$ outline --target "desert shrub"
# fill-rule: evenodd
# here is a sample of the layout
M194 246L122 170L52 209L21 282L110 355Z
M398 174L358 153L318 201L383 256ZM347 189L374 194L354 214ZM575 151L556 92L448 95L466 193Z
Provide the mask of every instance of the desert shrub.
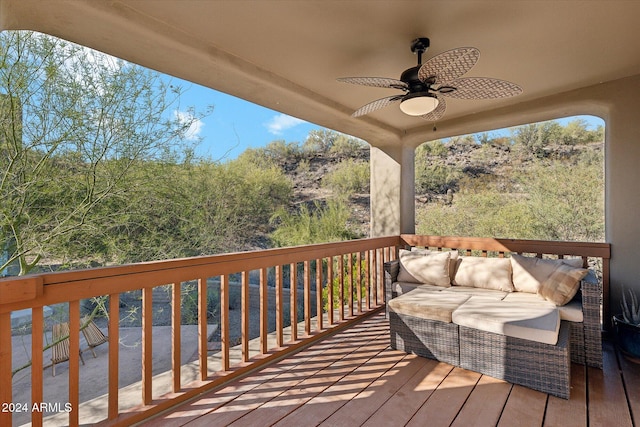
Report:
M345 306L349 303L349 287L353 286L353 292L352 299L357 307L357 286L360 286L360 296L364 299L366 295L366 289L367 283L365 275L366 269L366 262L363 258L360 263L361 276L358 277L357 272L358 264L356 256L353 255L343 261L342 300L340 297L340 291L341 285L340 280L337 274L339 267L337 259L333 259L333 270L336 275L331 282L333 304L334 308ZM328 312L329 306L329 288L326 286L322 288L323 304L324 310ZM349 263L351 263L351 277L349 274ZM326 264L324 268L326 272Z
M334 141L329 151L330 153L335 154L342 157L355 157L362 151L368 148L368 144L360 139L348 136L349 135L340 134Z
M350 196L356 193L368 192L370 179L370 168L368 162L357 161L352 159L347 159L340 162L334 170L326 175L322 182L325 187L329 188L338 195L345 196Z
M461 171L454 167L442 165L430 165L419 162L416 166L415 176L416 190L418 194L430 193L444 193L449 189L456 189L458 181L463 175Z
M517 127L512 130L512 135L516 149L524 153L530 153L539 158L545 157L545 148L550 144L562 141L562 134L563 128L557 121L546 121L544 122L530 124Z
M430 156L445 157L448 155L449 151L448 147L440 140L433 140L425 143L416 148L416 152L415 155L416 159L420 159L426 156Z
M317 243L331 242L358 238L357 234L350 229L347 223L350 216L350 212L347 204L339 200L330 200L324 206L316 201L311 210L307 205L303 205L295 212L290 212L281 207L271 218L270 223L276 227L270 236L274 245L279 247L303 245Z
M568 145L583 144L603 141L604 137L602 126L598 126L595 130L588 130L588 123L583 119L578 118L567 123L567 125L562 128L562 142Z
M533 219L536 238L555 240L573 240L602 241L604 237L604 181L602 152L584 152L574 164L558 161L537 164L519 177L528 195L528 213Z

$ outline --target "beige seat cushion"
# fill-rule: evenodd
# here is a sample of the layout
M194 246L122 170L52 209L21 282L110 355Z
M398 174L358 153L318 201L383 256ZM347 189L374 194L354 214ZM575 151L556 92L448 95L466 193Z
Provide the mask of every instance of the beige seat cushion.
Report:
M559 311L560 319L575 322L583 322L582 304L580 300L575 298L570 302L563 306L557 307ZM503 301L510 302L525 302L529 304L541 304L549 306L555 306L555 304L545 299L540 295L523 292L514 292L506 295Z
M402 282L409 282L433 285L444 287L452 286L449 275L449 262L450 256L449 252L437 252L423 253L415 251L400 250L399 255L399 271L397 281Z
M483 298L472 297L451 313L453 323L463 326L503 335L554 345L557 343L560 324L558 309L552 305L534 304L516 301L500 301Z
M450 324L452 320L452 312L471 297L467 295L463 295L452 293L436 292L419 288L416 289L392 300L388 302L389 309L394 312L424 319L442 321Z
M578 299L573 299L568 303L562 306L558 307L560 315L561 320L565 320L579 323L584 321L584 316L582 308L582 302Z
M467 256L459 258L457 270L453 282L454 285L498 290L506 292L512 292L514 288L512 281L512 272L511 263L508 258L496 258Z
M513 283L516 290L522 292L537 293L541 283L551 276L557 267L563 263L576 267L582 267L583 263L582 258L562 259L543 259L535 257L527 257L516 254L512 254L511 259L513 274Z
M501 300L511 293L506 292L497 290L470 287L462 286L454 286L442 289L442 292L448 292L466 295L470 296L495 299L496 300ZM544 299L540 297L541 300L545 300Z

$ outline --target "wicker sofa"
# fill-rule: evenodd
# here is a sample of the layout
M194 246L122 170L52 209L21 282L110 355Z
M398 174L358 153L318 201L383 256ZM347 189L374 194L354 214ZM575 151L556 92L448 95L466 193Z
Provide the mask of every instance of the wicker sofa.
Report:
M397 260L385 263L385 295L390 326L392 348L438 360L560 397L570 398L570 362L602 368L602 351L600 315L602 286L592 271L582 268L587 258L549 260L515 254L502 258L462 256L456 251L437 251L419 250L400 250Z

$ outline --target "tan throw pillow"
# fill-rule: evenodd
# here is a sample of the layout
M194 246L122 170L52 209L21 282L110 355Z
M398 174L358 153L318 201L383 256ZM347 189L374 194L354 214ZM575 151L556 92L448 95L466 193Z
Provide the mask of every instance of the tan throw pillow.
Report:
M454 279L453 284L459 286L466 286L480 288L499 290L507 292L514 291L512 280L512 274L511 263L508 258L495 258L475 257L470 256L466 257L460 257Z
M450 256L449 252L433 252L425 253L400 250L399 257L399 271L397 281L402 282L409 282L427 284L445 287L450 287L449 266L449 262Z
M516 290L520 292L537 293L541 283L548 279L558 266L562 264L570 265L574 267L582 267L582 258L568 259L543 259L535 257L528 257L516 254L512 254L511 259L513 274L513 284Z
M540 285L538 292L545 299L554 303L558 306L564 305L571 301L579 289L580 282L587 274L589 270L582 268L577 268L564 263L560 263L553 273Z

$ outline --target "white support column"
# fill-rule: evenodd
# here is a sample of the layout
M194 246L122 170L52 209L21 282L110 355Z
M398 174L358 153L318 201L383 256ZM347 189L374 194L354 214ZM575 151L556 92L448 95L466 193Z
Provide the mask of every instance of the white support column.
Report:
M371 180L370 212L371 217L370 226L371 237L394 235L415 232L415 150L411 147L372 147L370 153Z

